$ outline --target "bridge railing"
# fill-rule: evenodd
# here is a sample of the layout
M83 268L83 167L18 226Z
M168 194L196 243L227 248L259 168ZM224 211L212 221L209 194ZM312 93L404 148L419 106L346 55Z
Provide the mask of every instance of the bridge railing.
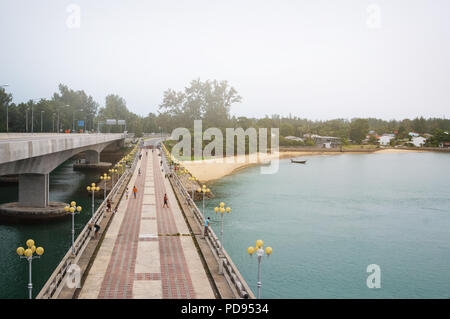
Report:
M225 249L222 249L222 244L210 226L207 232L205 238L216 260L226 279L236 298L252 299L256 298L253 293L235 265ZM172 185L176 187L179 192L182 196L188 208L193 215L198 226L202 229L204 228L205 219L202 213L197 206L184 186L177 174L168 168L167 160L163 151L162 153L164 160L165 171L171 173L171 177ZM165 149L164 144L163 147Z
M132 163L131 168L126 169L125 171L113 187L105 199L97 209L87 225L82 230L74 242L75 254L72 253L72 248L71 246L63 258L37 296L36 299L53 299L58 297L65 284L65 279L72 264L77 264L83 253L93 236L95 230L89 225L90 223L97 224L104 216L107 208L106 203L108 199L112 199L126 182L127 182L128 178L134 171L138 161L138 156L139 152L136 153Z

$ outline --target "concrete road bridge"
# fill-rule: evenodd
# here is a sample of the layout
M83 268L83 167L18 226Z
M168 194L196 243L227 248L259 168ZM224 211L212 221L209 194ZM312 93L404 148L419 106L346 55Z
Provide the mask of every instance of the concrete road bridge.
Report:
M120 147L124 145L125 138L125 134L51 134L43 133L39 134L13 133L8 134L4 133L0 135L0 175L8 175L15 174L19 176L19 202L14 206L32 208L39 208L46 209L49 205L49 173L65 161L77 154L83 152L85 153L87 162L94 165L100 163L100 153L106 148L112 146Z

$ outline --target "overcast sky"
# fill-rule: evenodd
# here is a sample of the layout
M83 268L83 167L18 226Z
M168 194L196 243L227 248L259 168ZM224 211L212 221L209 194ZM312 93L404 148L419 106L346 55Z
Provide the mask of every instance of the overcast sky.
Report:
M156 112L166 88L181 90L194 78L228 80L243 97L243 102L232 107L232 114L259 117L276 113L316 119L375 117L386 119L422 116L429 117L450 117L450 0L400 0L378 1L352 0L278 0L274 1L232 0L93 0L79 1L45 0L0 0L0 85L7 83L16 103L33 98L50 97L61 82L76 90L82 89L103 105L106 94L115 93L126 99L129 110L141 115ZM79 26L77 22L77 7L80 11Z

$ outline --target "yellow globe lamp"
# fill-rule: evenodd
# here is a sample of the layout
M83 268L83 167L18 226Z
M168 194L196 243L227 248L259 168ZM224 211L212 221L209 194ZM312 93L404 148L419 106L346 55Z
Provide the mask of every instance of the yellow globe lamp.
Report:
M224 207L225 205L224 201L223 203L222 201L220 204L220 207Z
M74 207L70 207L69 209L70 213L74 213L75 212L75 208Z
M31 257L33 253L31 249L29 248L25 250L24 255L27 257Z
M20 256L22 256L24 254L25 250L23 247L19 247L16 249L16 253Z
M91 187L89 186L88 185L86 189L88 190L86 191L91 191Z
M81 212L82 211L82 207L80 206L79 206L76 208L77 212Z
M255 253L255 248L251 246L249 247L248 248L248 252L250 256L253 255L254 251Z
M70 207L69 206L65 206L67 207L64 207L65 212L69 212L70 211Z
M76 206L76 202L74 201L73 200L70 204L72 207Z
M226 211L225 210L222 206L220 209L220 213L222 214Z
M95 183L92 183L91 186L92 187L94 188L96 185Z
M257 240L256 243L256 247L258 248L262 248L263 246L263 241L261 240Z
M219 207L215 207L214 209L215 213L218 213L219 211Z
M28 248L32 247L35 243L34 240L30 239L26 241L26 244Z
M36 254L40 256L44 253L44 251L43 247L38 247L36 250Z
M227 213L230 213L231 209L230 207L227 207L226 210Z
M272 247L266 247L265 251L268 256L270 256L273 250L272 251Z
M203 189L199 188L198 187L197 192L202 192L202 190Z
M30 248L34 254L35 250L36 252L36 246L34 245Z
M100 187L97 186L95 190L98 191L100 190Z

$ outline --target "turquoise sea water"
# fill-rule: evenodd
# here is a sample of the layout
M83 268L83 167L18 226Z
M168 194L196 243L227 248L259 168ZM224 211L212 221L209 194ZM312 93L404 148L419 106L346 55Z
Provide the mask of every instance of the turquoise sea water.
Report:
M44 247L45 252L41 259L33 260L33 298L37 295L71 245L71 217L67 215L67 218L30 224L16 224L6 223L0 224L0 299L9 298L28 298L28 262L19 258L15 251L18 246L24 246L27 239L31 238L35 240L36 245ZM76 237L88 221L91 215L91 197L89 197L85 187L98 179L99 173L74 171L72 168L73 160L69 160L61 165L50 174L50 201L69 202L74 200L84 208L80 215L75 216L75 235ZM0 203L17 201L17 185L1 185L0 190ZM99 207L101 200L95 199L95 208Z
M265 244L273 247L273 255L262 260L262 297L267 298L450 298L450 154L430 153L403 153L399 154L346 154L334 156L317 156L305 157L308 161L306 165L291 164L289 160L281 160L278 174L260 175L260 167L250 167L209 185L217 197L207 202L207 215L218 221L212 208L222 201L233 208L232 214L225 216L224 229L224 246L253 291L256 292L257 260L247 254L247 248L261 238ZM369 264L378 264L381 269L381 289L369 289L366 284L367 275L366 269ZM215 222L211 225L220 237L220 222Z

